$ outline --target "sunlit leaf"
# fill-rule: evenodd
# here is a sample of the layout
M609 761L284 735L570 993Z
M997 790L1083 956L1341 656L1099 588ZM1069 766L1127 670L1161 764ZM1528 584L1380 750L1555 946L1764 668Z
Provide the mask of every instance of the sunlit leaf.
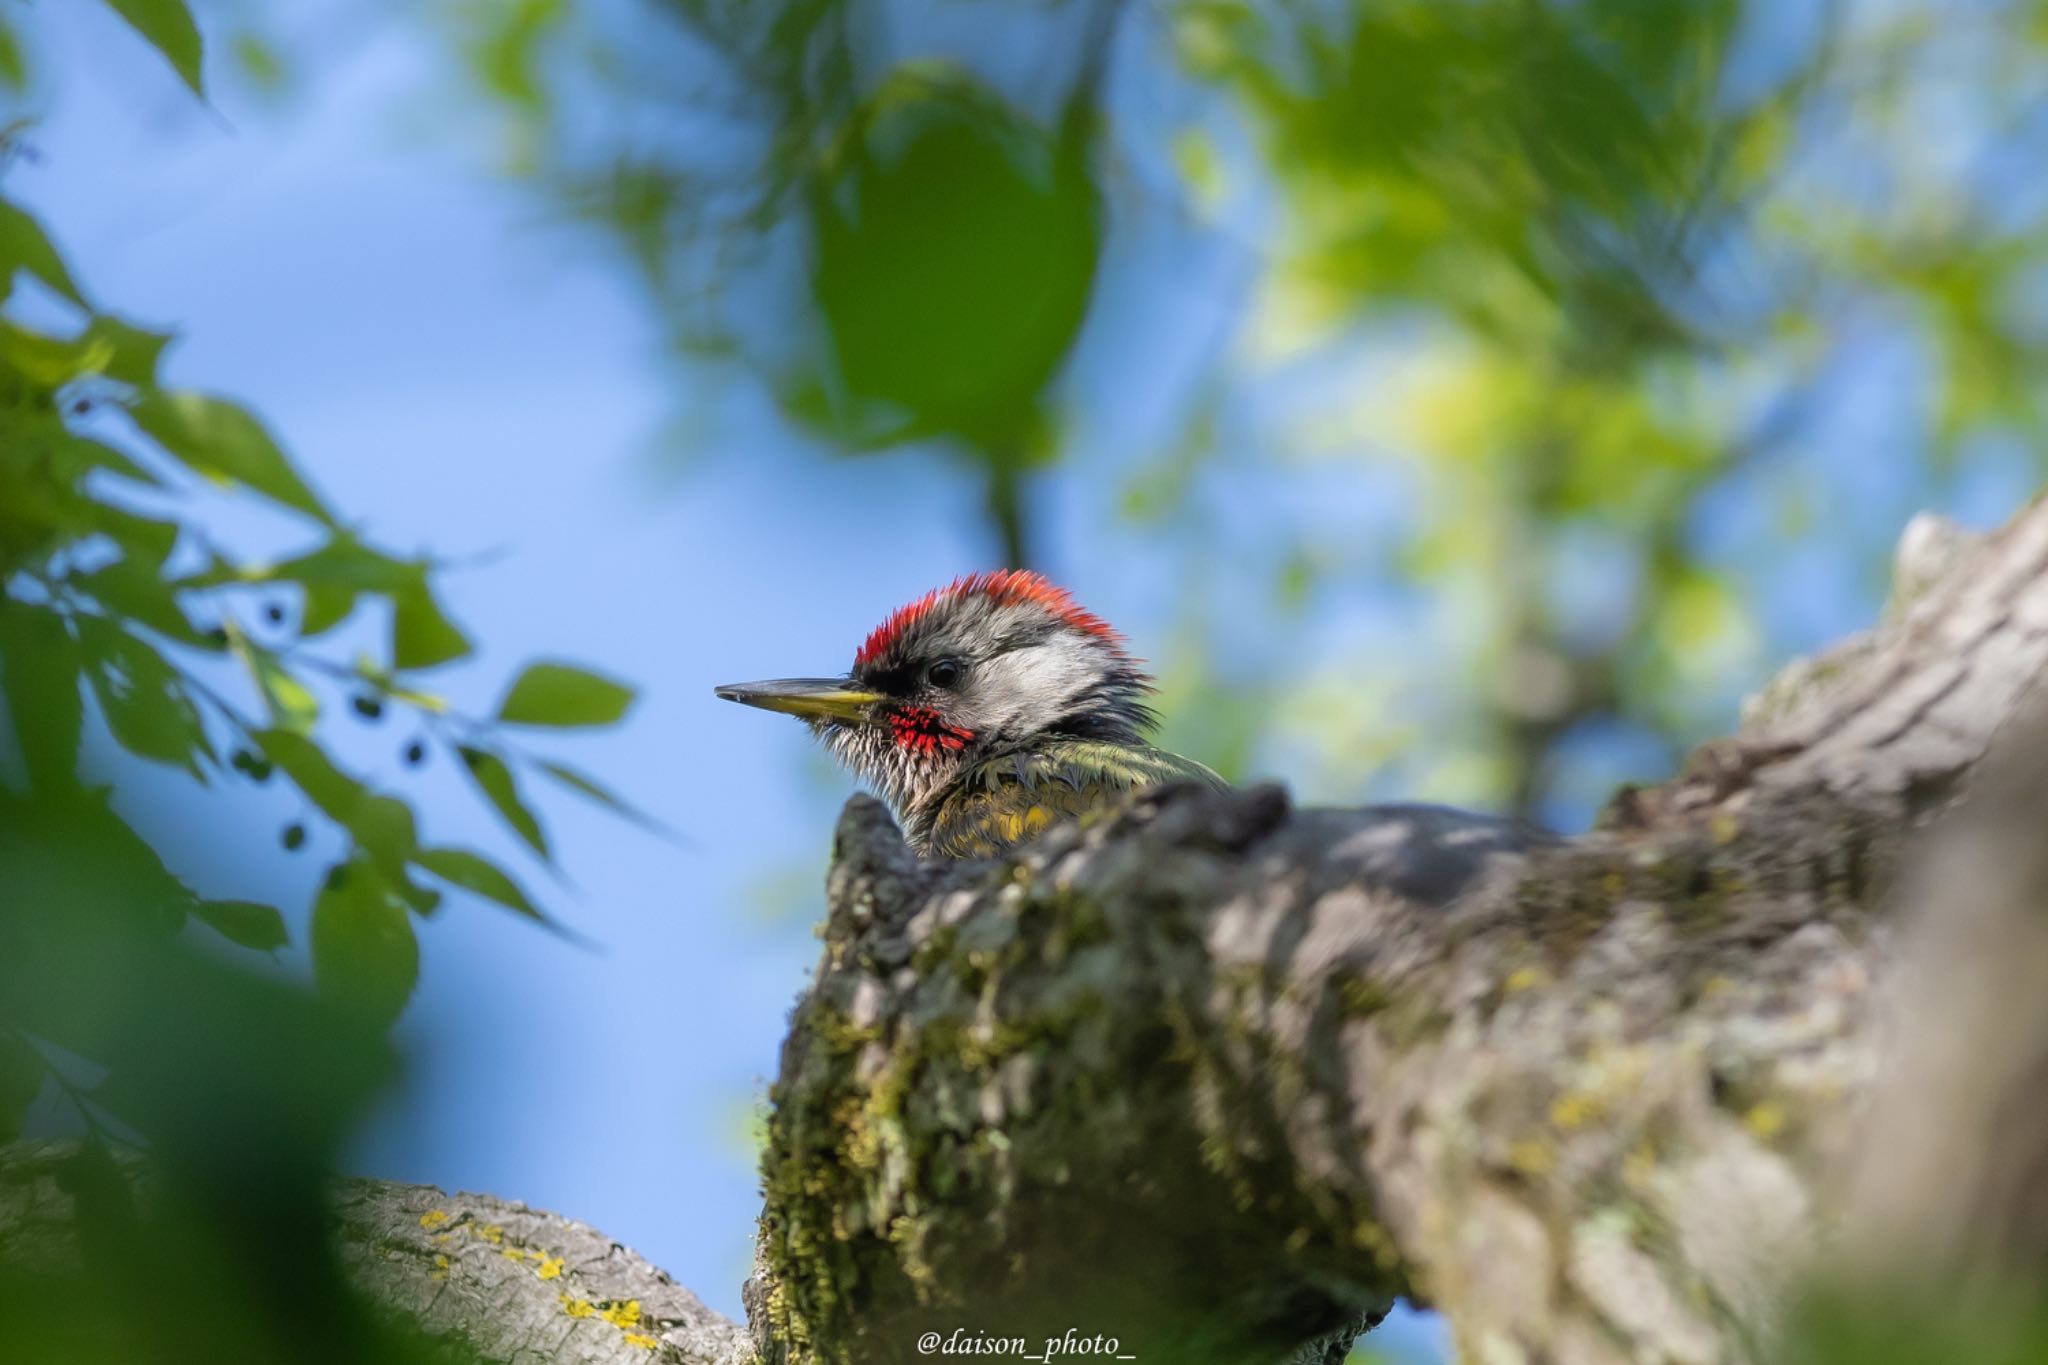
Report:
M299 633L306 638L316 637L340 624L353 613L358 595L349 589L325 584L309 584L304 589L299 624Z
M395 595L392 622L392 657L394 668L415 669L432 667L458 659L469 653L471 646L466 637L444 614L423 580Z
M480 12L480 31L471 47L477 70L495 94L527 110L541 109L544 97L538 68L541 45L551 30L559 26L564 16L564 0L512 0Z
M173 68L194 94L203 97L203 39L184 0L106 0Z
M289 940L281 913L274 907L254 901L199 901L190 908L193 916L233 943L258 951L268 952L285 946Z
M426 848L418 850L413 859L416 864L437 877L536 919L545 918L510 875L478 854L455 848Z
M172 339L170 335L137 327L119 318L102 314L95 317L86 329L85 336L99 347L100 369L107 377L128 385L143 387L155 384L158 364L164 350Z
M75 379L98 372L111 357L111 346L84 334L68 338L56 337L0 319L0 363L43 389L54 390Z
M874 404L907 416L910 432L955 433L992 452L1012 443L1075 340L1090 300L1100 247L1100 206L1083 139L1037 127L962 73L909 65L884 82L847 136L849 147L819 174L806 203L814 243L810 287L832 351L832 387L856 406Z
M262 425L242 408L230 402L197 393L148 390L138 397L129 409L137 424L168 453L199 473L222 482L236 483L332 527L333 519Z
M305 734L310 732L318 717L320 708L316 697L301 681L286 669L271 651L252 646L242 640L238 650L258 684L274 724L280 728Z
M389 1023L400 1014L416 983L419 963L416 937L404 905L391 894L374 866L359 858L332 868L315 902L311 930L311 943L315 980L321 992L378 1021Z
M485 749L464 745L458 748L466 769L481 791L523 841L545 858L549 852L546 836L537 819L521 800L514 775L501 758Z
M635 699L635 690L596 674L561 663L541 662L528 666L512 685L498 709L497 718L506 723L559 727L599 726L614 723L622 717Z

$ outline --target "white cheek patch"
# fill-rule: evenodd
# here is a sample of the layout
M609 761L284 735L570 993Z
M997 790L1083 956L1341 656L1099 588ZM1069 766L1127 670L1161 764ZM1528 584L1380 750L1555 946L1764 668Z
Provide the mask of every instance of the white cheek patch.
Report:
M1022 716L1048 720L1059 714L1100 679L1102 666L1096 646L1071 637L1057 637L1052 641L1013 650L988 660L977 668L976 695L1001 730ZM1005 703L999 712L989 705L999 697Z

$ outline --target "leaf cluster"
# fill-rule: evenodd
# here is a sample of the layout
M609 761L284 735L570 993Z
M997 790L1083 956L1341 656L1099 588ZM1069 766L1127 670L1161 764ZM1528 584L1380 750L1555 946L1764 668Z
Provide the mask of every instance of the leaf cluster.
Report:
M132 758L175 770L203 789L232 784L284 788L303 813L280 833L285 848L325 858L305 934L315 980L325 1000L381 1029L401 1012L418 975L417 925L453 889L550 924L520 875L496 856L431 840L409 795L351 769L334 746L334 722L392 727L405 767L451 763L509 833L544 866L555 856L528 789L541 781L651 825L594 777L529 749L518 734L609 726L627 715L634 690L587 668L542 659L511 678L491 715L466 716L437 690L433 673L470 656L473 642L443 607L444 564L388 551L341 518L261 419L233 400L168 383L161 363L172 336L125 319L87 291L32 211L0 196L0 531L0 687L14 761L0 768L13 833L47 822L85 841L74 859L55 866L16 836L0 857L0 937L18 988L0 994L0 1140L19 1132L30 1105L60 1079L63 1055L103 1064L88 1027L33 1005L51 995L28 986L100 969L79 911L81 891L51 869L101 857L135 872L99 897L96 910L126 916L168 960L196 935L222 951L274 954L291 944L293 916L271 903L194 896L106 797L104 777L124 770L95 735ZM199 33L180 0L110 0L195 92L202 92ZM235 552L213 530L211 508L264 506L298 548L261 560ZM96 1125L122 1116L80 1092L73 1106Z

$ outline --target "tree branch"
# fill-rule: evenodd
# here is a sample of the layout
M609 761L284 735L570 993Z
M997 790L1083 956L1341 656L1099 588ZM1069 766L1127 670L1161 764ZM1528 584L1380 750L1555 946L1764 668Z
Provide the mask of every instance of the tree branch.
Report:
M1808 1253L1878 1057L1872 993L1887 964L1887 897L1905 842L1990 746L2048 657L2048 516L2039 507L1976 547L1878 631L1790 681L1741 733L1698 751L1677 781L1618 800L1601 832L1553 845L1483 818L1405 808L1292 812L1279 791L1162 793L1093 826L1058 830L1015 863L947 868L915 862L873 802L852 803L839 830L823 962L786 1045L770 1135L756 1342L770 1360L908 1359L917 1333L954 1326L1037 1339L1071 1323L1134 1343L1140 1358L1269 1361L1336 1323L1407 1293L1445 1310L1469 1359L1714 1361L1738 1357L1773 1331L1780 1281Z

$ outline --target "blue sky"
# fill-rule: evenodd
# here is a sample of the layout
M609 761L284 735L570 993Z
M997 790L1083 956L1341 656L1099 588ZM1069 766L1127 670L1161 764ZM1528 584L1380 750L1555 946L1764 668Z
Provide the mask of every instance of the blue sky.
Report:
M251 106L230 88L205 111L99 6L42 5L33 24L57 74L34 160L12 171L8 190L44 216L95 296L141 322L179 328L169 377L248 400L284 438L324 493L384 546L463 560L445 581L450 606L482 648L442 684L480 711L518 666L543 655L587 661L643 688L624 727L543 747L589 769L684 833L675 846L565 797L542 808L569 880L546 888L557 913L598 946L574 948L479 904L454 904L423 928L423 983L399 1030L410 1069L352 1157L360 1172L512 1196L589 1221L638 1249L725 1311L736 1314L758 1200L746 1118L774 1068L789 1009L816 956L810 928L832 815L849 786L809 751L800 726L714 701L717 682L835 669L887 609L958 573L989 566L974 516L979 490L930 456L822 461L781 436L752 397L688 387L620 264L491 174L482 133L455 122L445 55L412 23L364 20L328 46L284 107ZM1188 252L1127 272L1088 344L1114 348L1141 330L1145 360L1084 391L1083 453L1153 442L1221 336L1244 260L1140 225L1115 250ZM200 892L306 905L321 860L279 852L229 863L214 829L280 827L303 814L279 790L222 788L197 804L175 774L124 766L124 805ZM1103 548L1099 491L1068 474L1042 489L1053 562L1090 606L1159 650L1189 589L1165 557ZM1396 476L1363 478L1356 468L1218 496L1233 539L1370 526L1399 503ZM374 727L336 718L328 731L351 761L418 799L431 840L508 850L455 773L404 774L396 755L411 732L395 716ZM1773 639L1822 639L1868 615L1870 590L1825 549L1789 561L1784 589L1766 595ZM1851 422L1810 457L1817 487L1854 477L1883 535L1905 516ZM1875 414L1912 360L1874 338L1841 402ZM2029 476L1996 466L1946 495L1956 509L1990 521L2015 503ZM1704 513L1701 533L1737 560L1765 529L1738 488ZM1401 617L1368 600L1319 624L1324 641L1398 641ZM288 544L289 528L224 503L219 523L247 547ZM717 411L679 457L673 435L696 401ZM1431 1337L1411 1320L1381 1346Z

